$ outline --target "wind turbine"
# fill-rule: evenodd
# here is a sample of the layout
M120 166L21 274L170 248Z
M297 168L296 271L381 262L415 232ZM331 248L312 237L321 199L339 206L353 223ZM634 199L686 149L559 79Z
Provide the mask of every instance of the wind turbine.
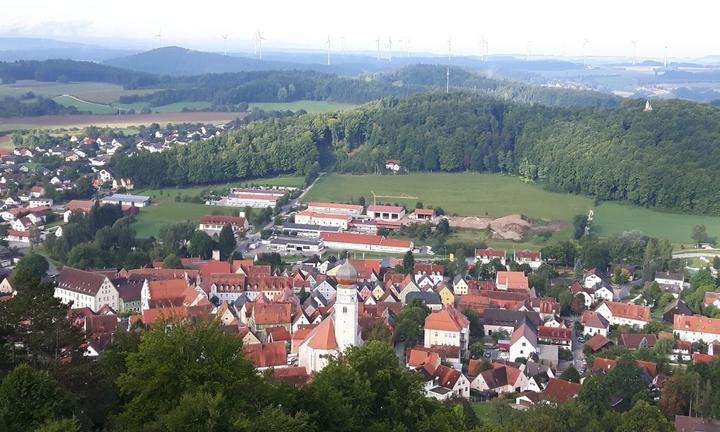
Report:
M587 67L587 52L586 48L589 44L590 43L589 39L585 38L583 41L582 47L583 49L583 66L584 68Z
M327 65L329 66L331 63L330 57L331 51L331 39L329 34L328 34L326 43L327 53Z
M388 54L388 60L391 61L392 61L392 51L393 43L391 38L389 35L387 44Z
M527 40L526 43L526 47L527 51L526 56L526 61L529 61L531 56L532 41L531 40Z
M266 40L262 35L260 31L258 31L255 37L256 45L256 53L258 56L261 61L262 59L262 40Z
M488 46L488 42L484 35L482 35L481 38L480 43L481 57L481 61L483 62L487 61L488 51L489 50Z
M377 40L376 38L377 50L377 60L380 60L381 56L381 49L380 47L381 41L379 37Z
M664 49L664 60L663 65L664 63L664 69L667 69L667 54L668 46L669 45L665 44Z
M405 57L409 57L410 56L409 52L409 48L411 41L409 38L406 38L405 41Z
M162 46L162 29L160 29L160 31L156 34L153 36L158 39L158 47L161 48Z
M637 62L637 42L636 40L632 40L631 43L633 47L633 59L632 63L634 66Z
M227 50L227 43L228 35L224 34L220 36L223 40L224 55L226 56L228 55Z
M449 38L447 42L448 42L448 63L446 71L446 94L449 93L450 71L450 67L452 55L452 42L450 38Z

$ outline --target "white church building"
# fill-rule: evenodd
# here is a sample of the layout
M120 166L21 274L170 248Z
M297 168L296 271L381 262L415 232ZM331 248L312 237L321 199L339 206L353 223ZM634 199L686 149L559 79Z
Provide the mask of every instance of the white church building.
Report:
M333 314L324 320L307 336L298 348L298 365L305 368L309 374L319 371L327 365L330 356L336 356L351 346L360 346L362 342L358 320L357 271L347 260L336 272L337 288Z

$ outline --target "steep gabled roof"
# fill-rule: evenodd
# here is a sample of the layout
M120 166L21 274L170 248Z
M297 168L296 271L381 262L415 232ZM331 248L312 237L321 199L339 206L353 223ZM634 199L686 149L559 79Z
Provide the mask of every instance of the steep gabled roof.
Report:
M573 398L578 394L582 386L583 385L555 378L551 378L544 390L542 395L543 399L556 402L563 402Z
M77 269L71 267L65 266L60 272L57 277L57 284L59 288L87 295L95 296L99 290L106 278L105 276L98 274Z
M319 324L310 334L306 340L310 339L307 345L311 348L319 350L331 350L338 349L339 346L335 337L334 322L332 317L328 317Z

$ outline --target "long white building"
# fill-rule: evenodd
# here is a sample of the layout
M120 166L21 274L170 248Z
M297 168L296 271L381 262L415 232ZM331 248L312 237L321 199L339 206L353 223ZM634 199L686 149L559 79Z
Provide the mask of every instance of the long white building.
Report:
M98 311L103 305L109 305L114 311L119 311L119 293L113 284L106 276L99 274L76 269L65 266L56 278L57 285L54 292L54 296L66 304L72 303L74 308L87 307L94 311Z

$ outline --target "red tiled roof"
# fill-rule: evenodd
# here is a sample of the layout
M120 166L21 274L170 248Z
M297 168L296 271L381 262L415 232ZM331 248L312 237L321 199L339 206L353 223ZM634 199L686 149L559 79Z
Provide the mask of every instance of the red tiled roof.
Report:
M571 340L573 331L571 328L560 328L552 327L542 326L538 328L538 337L559 340Z
M459 332L469 325L466 317L451 305L438 311L433 311L426 317L424 327L427 330L435 330Z
M463 374L459 370L442 365L441 365L436 368L435 374L438 378L439 384L444 387L452 389Z
M306 216L315 219L315 218L320 219L333 219L349 221L353 218L350 215L338 213L324 213L316 212L308 210L304 210L296 213L296 216Z
M609 339L599 334L596 334L586 341L585 344L587 346L594 352L599 350L610 343Z
M308 344L309 347L320 350L331 350L339 348L335 335L333 318L328 317L321 322L311 333L308 337L311 338Z
M281 341L268 343L243 345L243 350L246 358L252 362L255 367L260 368L278 366L287 366L287 353L285 343Z
M426 263L416 262L414 265L415 272L426 274L430 274L437 273L441 275L445 273L445 268L443 265L432 263Z
M527 276L523 272L507 271L498 271L496 275L497 285L507 285L508 289L514 289L529 290L529 284Z
M106 277L98 274L77 269L71 267L65 266L60 272L56 278L58 287L67 290L93 296L97 294Z
M290 324L291 322L292 304L288 303L256 303L253 308L253 312L255 323L260 325L275 324Z
M488 257L505 258L506 254L507 253L503 250L497 250L490 248L486 249L475 249L475 256L478 257Z
M515 251L515 256L516 258L525 259L533 261L537 261L541 259L541 254L538 252L526 250Z
M717 358L717 357L702 353L693 353L692 358L693 363L710 362L711 362Z
M357 244L395 247L408 248L412 247L412 242L398 239L389 239L381 236L366 234L350 233L344 232L340 233L334 232L320 232L320 238L327 242L333 242Z
M614 316L630 319L644 321L650 321L650 308L645 306L638 305L627 303L614 302L610 301L605 301L604 304L606 304Z
M367 209L368 212L377 212L396 213L400 213L404 211L404 208L399 206L385 205L370 205Z
M429 216L433 216L434 214L434 209L415 209L414 212L417 215Z
M289 331L285 327L279 326L265 329L266 334L271 337L273 342L280 342L291 341L292 337Z
M315 207L328 208L348 210L362 211L363 207L361 205L351 204L338 203L326 202L318 202L314 201L309 203L308 202L308 207Z
M309 375L304 367L283 367L281 368L274 368L271 377L275 380L284 382L292 386L297 387L307 384L310 379Z
M213 215L203 216L200 220L200 224L212 224L216 225L225 224L241 227L245 225L246 221L244 217L235 216Z
M557 402L563 402L574 398L579 392L582 386L583 385L555 378L551 378L544 390L542 395L544 399Z
M674 315L673 320L673 328L677 331L685 331L698 332L718 335L720 332L720 319L716 318L711 318L699 315L694 315L690 316L686 315Z

